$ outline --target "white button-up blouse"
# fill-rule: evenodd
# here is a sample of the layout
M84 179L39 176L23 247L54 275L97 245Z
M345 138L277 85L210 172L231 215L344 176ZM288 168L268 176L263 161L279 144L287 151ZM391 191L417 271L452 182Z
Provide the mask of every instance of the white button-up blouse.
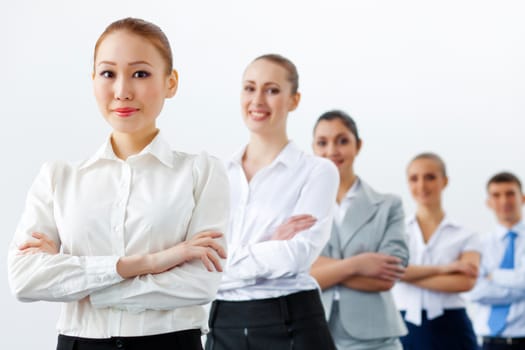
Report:
M464 252L473 251L481 253L481 243L479 235L463 228L452 221L446 215L427 243L423 241L423 236L415 215L406 221L409 246L409 265L443 265L451 263L459 258ZM421 311L426 309L428 319L433 319L443 314L445 309L463 308L467 305L460 293L445 293L428 290L403 282L397 282L392 290L395 301L399 309L406 311L405 319L417 325L421 325Z
M272 163L257 172L249 183L242 168L242 159L244 148L234 156L227 166L231 187L231 213L227 239L229 250L228 260L217 298L224 300L250 300L272 298L306 290L317 289L318 285L309 272L312 263L319 255L330 235L337 191L339 184L339 174L334 164L328 160L305 154L291 141L280 153ZM309 214L317 218L317 222L310 228L299 233L289 240L270 240L276 228L293 215Z
M162 273L123 280L116 271L116 264L120 256L152 253L171 247L202 231L213 230L225 233L228 219L229 195L227 174L220 161L205 154L196 156L174 151L158 134L144 150L124 161L116 157L109 140L88 160L77 164L59 162L45 163L30 189L25 208L9 250L8 259L9 281L14 294L22 301L46 300L64 302L57 327L60 334L92 338L104 338L114 336L138 336L164 333L187 329L206 329L207 314L201 305L213 300L219 285L221 274L207 271L200 260L194 260ZM17 246L31 238L31 232L41 232L50 236L62 250L58 255L45 254L19 255Z

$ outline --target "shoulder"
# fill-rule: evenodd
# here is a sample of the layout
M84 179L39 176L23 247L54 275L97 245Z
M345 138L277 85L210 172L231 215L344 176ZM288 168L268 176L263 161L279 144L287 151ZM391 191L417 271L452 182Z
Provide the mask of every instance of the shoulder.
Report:
M311 174L315 176L320 175L329 176L327 177L339 179L339 173L336 166L333 163L333 162L327 159L313 155L307 154L303 151L302 154L301 161L298 168L303 170L310 169Z
M381 207L391 209L402 209L402 202L401 198L397 195L389 193L381 193L377 191L366 182L359 178L360 185L367 194L374 202L379 203Z

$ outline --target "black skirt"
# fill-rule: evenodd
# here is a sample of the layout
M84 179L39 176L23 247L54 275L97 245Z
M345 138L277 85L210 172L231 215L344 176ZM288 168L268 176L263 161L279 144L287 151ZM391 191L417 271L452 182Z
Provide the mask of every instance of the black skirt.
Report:
M58 335L58 341L57 350L149 350L165 349L176 350L202 350L201 335L201 330L194 329L162 334L146 336L128 337L114 337L101 339L97 339L74 337L62 335Z
M210 316L210 326L211 330L207 337L205 350L290 350L294 349L307 350L336 350L335 346L329 331L319 293L317 290L310 290L276 298L234 302L228 301L215 301L212 305Z

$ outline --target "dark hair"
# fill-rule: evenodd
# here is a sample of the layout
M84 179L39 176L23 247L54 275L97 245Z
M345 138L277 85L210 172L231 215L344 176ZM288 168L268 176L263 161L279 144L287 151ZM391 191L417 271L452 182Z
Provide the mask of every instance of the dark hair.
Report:
M100 45L105 38L110 34L117 31L126 31L144 38L150 41L159 52L163 58L166 64L166 72L169 76L173 69L173 58L170 44L164 32L156 25L150 22L141 19L128 17L123 19L118 20L110 24L99 37L95 45L94 54L94 63L96 60L97 52Z
M253 60L252 63L259 60L266 60L276 64L280 66L286 70L288 74L287 79L292 85L291 93L294 95L298 92L299 84L299 77L297 69L295 65L292 61L281 55L277 54L266 54L258 57Z
M412 165L411 164L417 160L423 159L427 159L435 161L439 166L443 176L447 177L446 165L442 158L436 154L431 152L425 152L417 155L409 162L408 166Z
M355 137L357 144L361 142L358 131L357 126L353 118L349 115L343 111L339 110L332 110L324 113L318 118L315 124L313 129L314 133L318 125L321 121L325 121L340 120L344 125Z
M501 172L492 176L487 183L487 190L491 184L496 183L513 183L517 184L520 190L520 192L522 191L522 187L521 182L518 178L517 176L512 173L508 172Z

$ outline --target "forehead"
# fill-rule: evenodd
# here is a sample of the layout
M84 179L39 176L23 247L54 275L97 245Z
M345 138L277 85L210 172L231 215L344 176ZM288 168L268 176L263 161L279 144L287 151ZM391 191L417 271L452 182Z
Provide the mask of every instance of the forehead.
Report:
M335 119L331 120L321 120L317 125L315 129L315 137L335 137L339 135L345 135L350 136L348 135L354 136L353 135L344 124L340 119Z
M103 39L98 48L97 53L95 58L96 62L103 61L121 62L122 61L146 61L151 64L162 62L162 57L156 48L150 40L142 36L124 30L120 30L109 34Z
M409 173L441 173L441 170L440 165L436 160L427 158L421 158L414 161L409 165L408 170Z
M288 73L285 68L278 64L265 59L260 59L251 63L246 69L243 75L243 81L252 81L258 83L276 83L282 85L287 83L290 84L287 79L288 79Z
M513 182L502 182L500 183L491 183L488 187L488 192L494 194L499 193L512 192L519 193L520 189L517 183Z

